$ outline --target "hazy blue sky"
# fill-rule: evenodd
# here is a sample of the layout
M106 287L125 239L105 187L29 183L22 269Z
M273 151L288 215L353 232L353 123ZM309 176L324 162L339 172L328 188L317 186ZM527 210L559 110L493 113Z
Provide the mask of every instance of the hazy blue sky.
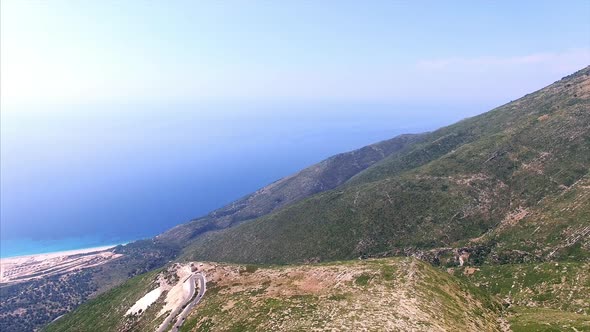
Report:
M0 103L1 109L0 256L102 244L150 236L216 208L279 178L336 153L346 151L403 133L426 131L490 109L543 87L590 63L590 1L464 1L70 1L1 0L0 16Z
M588 64L590 60L590 1L251 1L40 1L2 0L1 38L2 42L2 104L91 102L96 101L185 101L226 99L247 100L326 100L413 101L417 98L430 101L494 101L518 96Z

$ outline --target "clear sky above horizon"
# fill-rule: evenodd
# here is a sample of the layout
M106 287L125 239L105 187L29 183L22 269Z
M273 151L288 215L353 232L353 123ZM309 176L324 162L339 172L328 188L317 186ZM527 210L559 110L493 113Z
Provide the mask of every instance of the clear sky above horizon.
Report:
M271 101L291 100L408 102L418 98L432 102L476 102L503 101L541 87L590 63L590 1L368 1L274 1L26 1L6 0L1 3L1 84L2 105L9 106L111 102L145 102L240 100Z

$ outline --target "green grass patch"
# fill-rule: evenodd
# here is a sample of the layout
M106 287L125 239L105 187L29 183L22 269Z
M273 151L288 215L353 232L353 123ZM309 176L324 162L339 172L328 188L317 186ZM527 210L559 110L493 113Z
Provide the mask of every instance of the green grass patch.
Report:
M361 275L355 278L355 284L359 285L360 286L366 286L372 278L372 276L368 274L361 274Z
M550 332L573 331L590 331L590 316L551 309L515 307L512 311L512 315L508 318L513 332Z

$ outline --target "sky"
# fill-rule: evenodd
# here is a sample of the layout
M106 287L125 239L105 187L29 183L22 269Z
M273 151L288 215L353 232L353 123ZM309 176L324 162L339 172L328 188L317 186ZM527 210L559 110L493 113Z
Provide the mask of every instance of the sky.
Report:
M590 57L590 1L449 1L320 1L58 1L36 1L2 0L1 20L2 102L7 105L136 101L149 102L220 100L277 100L384 101L407 102L419 98L432 102L463 102L496 101L507 96L516 97L588 64Z
M324 158L404 133L429 131L488 110L543 87L590 64L590 1L489 1L320 1L41 1L3 0L0 4L0 158L0 256L107 244L153 236L181 222L197 217Z

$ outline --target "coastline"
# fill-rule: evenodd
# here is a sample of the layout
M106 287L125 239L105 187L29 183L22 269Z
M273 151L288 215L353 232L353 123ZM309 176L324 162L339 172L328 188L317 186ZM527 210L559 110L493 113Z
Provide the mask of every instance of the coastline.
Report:
M93 252L104 251L115 247L119 245L124 245L130 242L108 245L76 249L49 252L43 253L22 255L5 257L0 257L0 263L6 263L10 261L34 259L37 260L55 258L53 257L68 256L89 253Z
M104 241L95 237L73 237L71 238L65 238L58 240L34 240L26 238L18 239L3 239L0 243L0 259L4 259L28 256L33 256L58 253L107 247L112 247L127 244L137 239L113 239L110 241Z
M9 283L20 282L60 274L77 271L83 269L103 264L111 260L123 256L120 254L116 254L112 249L118 245L106 245L104 246L92 247L80 249L58 251L47 253L0 258L0 283Z

